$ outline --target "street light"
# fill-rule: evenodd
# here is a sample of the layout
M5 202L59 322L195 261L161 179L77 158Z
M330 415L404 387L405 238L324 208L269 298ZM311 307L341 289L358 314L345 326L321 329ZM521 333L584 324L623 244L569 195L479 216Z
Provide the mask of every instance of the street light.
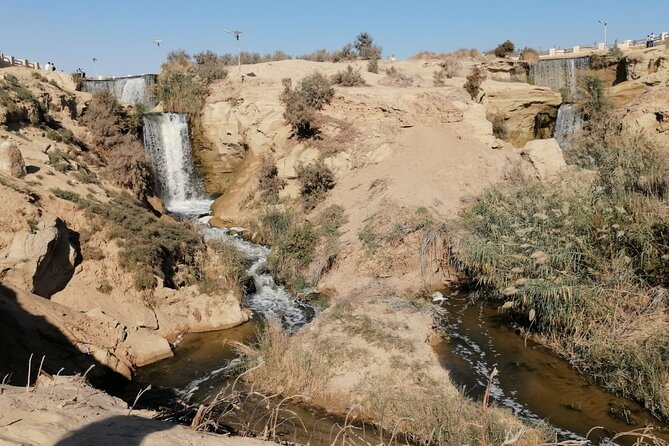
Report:
M607 45L607 27L608 23L605 21L601 20L597 20L598 22L599 23L603 25L604 29L604 42L605 48Z
M225 30L226 33L233 35L236 39L237 43L238 63L239 76L241 77L241 66L240 45L240 36L243 32L240 30L232 30L234 31Z
M161 63L162 59L161 54L160 47L162 40L160 39L154 39L153 41L157 46L158 55L159 57L158 72L160 72Z
M98 69L96 63L98 59L95 57L93 57L92 60L95 70L97 78L98 76L99 78L99 74Z

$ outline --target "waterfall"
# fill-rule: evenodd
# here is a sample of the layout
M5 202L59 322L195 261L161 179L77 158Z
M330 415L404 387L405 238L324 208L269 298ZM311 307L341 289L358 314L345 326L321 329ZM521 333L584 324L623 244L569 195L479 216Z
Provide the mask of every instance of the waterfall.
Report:
M140 103L144 103L150 106L155 106L155 100L151 91L151 87L156 81L156 75L150 74L149 75L131 76L114 78L96 79L85 79L82 86L82 91L92 93L96 91L106 90L112 92L117 99L122 103L128 105L136 105Z
M152 161L157 179L157 189L167 209L173 213L183 215L197 215L208 213L212 200L205 197L203 185L193 166L187 115L174 113L152 113L144 115L144 146Z
M560 59L540 60L537 64L530 66L530 79L532 84L549 87L555 90L559 90L566 87L573 96L576 92L577 86L577 71L590 69L590 57L580 57L578 58L564 58Z
M264 246L249 242L237 235L231 235L228 230L213 228L206 223L207 218L203 218L202 230L206 241L216 240L228 243L238 251L251 263L246 272L253 279L255 291L245 296L245 305L255 313L266 319L278 320L287 331L294 332L313 319L316 315L316 310L307 304L294 298L285 287L277 284L267 270L267 258L271 250Z
M573 104L563 103L558 110L554 137L564 152L571 148L572 140L573 136L581 129L581 118L580 114Z

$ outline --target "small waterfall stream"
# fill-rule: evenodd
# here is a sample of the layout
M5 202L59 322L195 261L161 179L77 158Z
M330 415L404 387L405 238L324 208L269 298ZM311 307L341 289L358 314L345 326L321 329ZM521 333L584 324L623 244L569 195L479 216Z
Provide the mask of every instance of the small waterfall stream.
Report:
M232 234L227 230L214 228L208 225L206 217L200 220L204 225L203 230L205 241L215 240L222 241L230 244L247 259L251 262L251 266L247 269L247 274L253 279L255 291L247 295L245 300L246 306L256 314L262 315L264 319L274 319L280 321L284 329L290 332L294 332L314 318L317 311L312 307L294 298L285 287L277 284L267 269L267 258L271 250L264 246L246 241L238 235Z
M85 79L82 86L82 91L92 93L96 91L106 90L111 91L120 102L127 105L135 105L143 103L153 107L155 104L155 99L151 91L151 87L156 81L156 75L151 74L134 76L99 79Z
M572 145L572 140L575 134L581 130L582 120L580 113L573 104L565 103L560 106L558 110L554 136L563 151L567 151L571 149Z
M578 71L587 70L590 66L590 57L580 57L578 58L566 58L545 60L541 60L536 64L530 66L530 83L551 88L557 90L567 87L571 95L575 95L577 88L577 75Z
M144 146L152 161L156 175L158 193L161 197L168 211L183 216L195 216L208 213L212 202L209 198L205 196L203 184L193 165L187 115L174 113L149 113L144 116Z
M188 128L188 118L186 114L168 113L149 113L144 116L144 146L152 161L158 182L158 190L167 210L181 218L191 218L209 214L213 200L206 196L201 178L194 166ZM249 242L236 235L232 235L228 230L211 227L208 223L210 217L206 216L198 220L200 229L206 241L222 241L233 246L251 264L246 273L254 280L255 290L245 296L245 303L252 311L266 319L278 319L285 329L292 332L309 322L315 315L314 308L298 300L284 287L275 283L266 266L270 248Z

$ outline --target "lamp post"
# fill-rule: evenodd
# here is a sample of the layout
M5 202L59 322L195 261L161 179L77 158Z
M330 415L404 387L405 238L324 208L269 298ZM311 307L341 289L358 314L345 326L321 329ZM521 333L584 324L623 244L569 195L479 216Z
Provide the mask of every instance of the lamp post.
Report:
M157 46L158 58L159 56L158 72L160 72L161 66L161 61L162 59L161 54L160 47L162 40L160 39L154 39L153 41L156 45Z
M99 74L96 62L97 62L98 59L95 57L93 57L92 60L96 74L96 77L99 77Z
M233 35L236 39L237 43L238 63L238 71L240 78L241 76L241 66L240 45L240 35L242 34L242 30L232 30L234 31L225 30L226 33Z
M607 45L607 29L608 23L605 21L601 20L597 20L604 28L604 42L605 48Z

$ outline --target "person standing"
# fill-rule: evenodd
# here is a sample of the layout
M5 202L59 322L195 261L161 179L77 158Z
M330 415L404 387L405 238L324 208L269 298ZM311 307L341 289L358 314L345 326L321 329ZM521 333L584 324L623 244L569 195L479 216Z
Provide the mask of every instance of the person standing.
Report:
M44 67L44 70L47 71L51 71L51 63L49 62L48 61Z
M654 47L655 38L655 34L653 33L651 33L650 36L650 45L648 46L653 47Z

